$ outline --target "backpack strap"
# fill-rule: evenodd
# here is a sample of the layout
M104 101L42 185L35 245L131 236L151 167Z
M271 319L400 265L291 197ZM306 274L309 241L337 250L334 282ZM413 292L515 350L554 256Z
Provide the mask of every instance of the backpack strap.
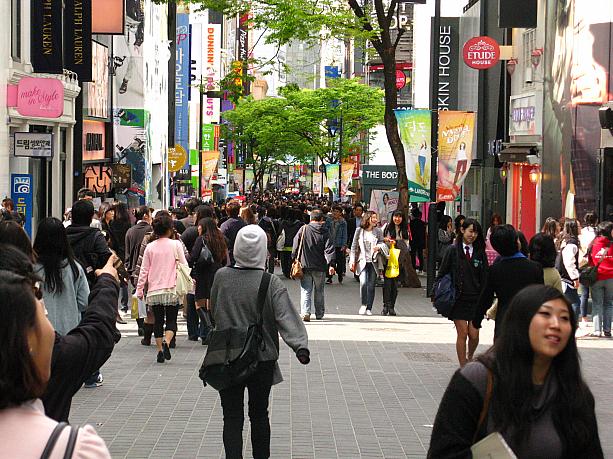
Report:
M491 369L487 368L487 381L486 392L484 396L482 409L479 418L478 422L473 439L472 443L474 444L483 425L485 421L489 411L489 405L492 397L493 389L493 374Z
M267 294L272 276L270 273L264 271L261 280L258 292L257 302L258 312L258 325L261 327L263 323L263 312Z
M40 459L49 459L51 455L59 437L64 429L68 424L65 422L59 422L55 427L50 436L40 457Z

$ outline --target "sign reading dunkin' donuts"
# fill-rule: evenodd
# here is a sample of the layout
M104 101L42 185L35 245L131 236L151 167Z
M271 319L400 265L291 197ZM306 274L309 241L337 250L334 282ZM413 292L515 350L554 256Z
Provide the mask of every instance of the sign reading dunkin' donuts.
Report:
M500 59L500 47L496 40L486 36L473 37L465 43L463 49L463 54L464 62L470 67L479 70L483 70L488 69L496 65Z

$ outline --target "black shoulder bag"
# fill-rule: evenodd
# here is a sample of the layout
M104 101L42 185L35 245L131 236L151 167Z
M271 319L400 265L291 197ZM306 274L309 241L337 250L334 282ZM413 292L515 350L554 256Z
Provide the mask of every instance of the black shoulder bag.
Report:
M585 286L590 287L595 284L598 280L598 270L601 264L604 260L613 245L613 241L608 247L602 257L596 265L587 265L579 269L580 274L579 279L580 283ZM591 253L592 248L590 248Z
M57 424L51 434L40 458L41 459L50 459L58 439L65 428L68 427L70 430L69 436L63 458L68 459L72 458L76 444L78 433L78 427L70 427L65 421Z
M219 391L242 383L255 373L258 365L258 352L266 349L263 340L263 310L271 278L271 274L264 272L260 283L257 302L258 313L257 323L251 324L247 327L233 328L212 331L206 355L200 369L199 376L205 386L209 385Z

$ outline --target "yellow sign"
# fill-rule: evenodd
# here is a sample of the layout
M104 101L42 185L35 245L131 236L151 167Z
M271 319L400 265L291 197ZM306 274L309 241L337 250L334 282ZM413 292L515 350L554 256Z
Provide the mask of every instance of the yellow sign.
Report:
M186 163L188 158L186 150L180 145L176 144L174 148L168 148L168 168L169 172L178 172L183 168Z

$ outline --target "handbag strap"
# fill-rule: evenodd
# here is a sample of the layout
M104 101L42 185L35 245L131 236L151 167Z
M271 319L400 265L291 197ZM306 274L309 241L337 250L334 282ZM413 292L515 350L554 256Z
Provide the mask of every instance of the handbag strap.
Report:
M59 437L64 429L68 424L65 422L59 422L56 426L49 437L44 449L39 459L49 459L57 441Z
M304 225L301 236L298 250L296 259L300 260L301 257L303 244L305 232L308 225Z
M489 411L489 405L492 397L493 389L493 376L492 371L487 367L487 382L486 391L483 402L483 405L475 432L472 443L475 443L480 430L484 423Z
M258 325L261 327L263 323L263 311L269 286L271 279L272 275L269 273L264 271L261 280L258 292L257 302L258 312Z
M77 437L79 431L77 427L70 427L70 433L65 452L64 457L64 459L71 459L73 455L76 444Z

